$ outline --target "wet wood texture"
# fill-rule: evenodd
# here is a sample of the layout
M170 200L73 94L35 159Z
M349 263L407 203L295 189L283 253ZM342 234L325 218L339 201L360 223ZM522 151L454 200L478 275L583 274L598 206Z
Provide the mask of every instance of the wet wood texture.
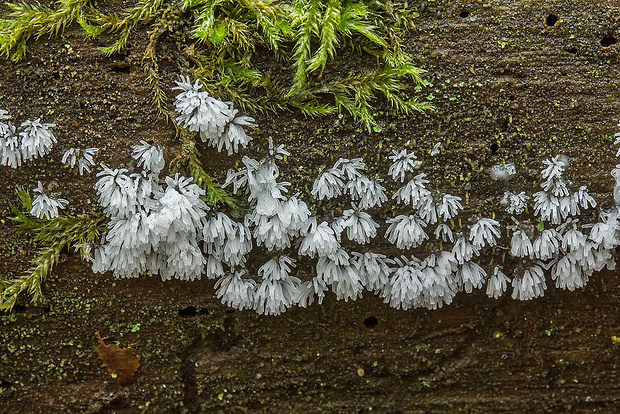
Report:
M620 347L614 346L612 337L620 334L620 279L617 272L596 273L585 288L574 292L556 289L550 279L545 297L528 302L488 299L483 291L458 295L452 305L439 310L393 310L369 292L356 302L337 302L331 294L321 306L290 310L277 318L230 310L214 299L213 281L163 282L151 277L117 281L110 275L95 275L74 255L66 255L46 287L47 306L28 307L25 298L13 314L0 316L0 413L89 412L353 413L478 412L618 412ZM619 25L620 5L611 1L433 1L410 4L422 11L408 45L434 85L423 91L437 108L432 114L404 117L386 113L383 134L367 134L350 120L344 126L336 117L312 121L287 112L263 118L256 140L271 135L296 154L295 163L306 166L313 177L315 166L333 162L335 147L347 156L366 155L372 168L386 168L388 149L412 140L437 188L463 195L461 176L470 176L471 194L469 209L490 212L507 186L490 180L487 170L496 163L513 162L520 173L509 185L525 190L535 188L542 159L562 152L570 157L573 181L588 185L603 205L609 205L613 181L608 173L616 161L612 144L620 107ZM55 183L77 210L94 198L92 177L69 176L57 160L69 146L99 146L106 165L126 164L136 139L151 137L171 154L176 146L173 128L155 116L140 66L139 50L120 57L106 58L95 49L98 44L71 28L61 39L40 38L28 58L18 64L0 59L0 108L7 109L19 120L39 116L56 123L60 142L53 159L38 160L17 171L0 166L0 212L7 218L16 185L35 186L38 179ZM97 333L123 348L136 349L141 363L131 385L119 386L96 355ZM27 236L8 221L0 224L0 274L15 275L25 268L34 249ZM204 155L212 168L228 168L233 164L209 152ZM437 158L427 156L437 141L445 148ZM164 78L172 84L177 70L164 68ZM164 61L174 44L164 44L160 52ZM134 40L138 46L146 40L143 32ZM129 70L113 70L120 63Z

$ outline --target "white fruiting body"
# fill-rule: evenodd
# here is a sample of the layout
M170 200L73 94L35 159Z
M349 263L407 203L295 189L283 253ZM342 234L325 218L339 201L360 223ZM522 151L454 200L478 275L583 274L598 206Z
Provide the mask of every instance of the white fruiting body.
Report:
M393 201L390 210L380 209L388 200L380 171L368 171L363 158L340 158L318 176L309 191L289 195L290 182L282 181L277 163L291 154L270 140L268 152L262 160L243 155L239 171L228 170L225 186L231 186L233 194L245 194L247 211L212 211L205 202L205 190L188 178L179 175L162 177L165 164L163 150L142 140L133 150L134 166L111 169L102 164L94 187L104 214L109 217L108 231L94 251L92 269L97 272L111 272L117 277L136 277L142 274L158 275L163 279L196 280L204 275L215 280L216 296L229 306L275 316L295 305L306 307L317 301L320 305L330 289L337 299L353 300L362 296L364 289L375 293L392 306L402 310L421 306L432 310L450 303L459 291L472 292L486 285L486 295L497 300L512 284L512 298L524 301L543 296L547 287L545 270L558 288L572 290L583 287L595 271L614 268L613 250L620 244L620 164L613 171L615 208L600 213L598 222L581 225L582 211L598 206L584 185L574 190L572 181L563 179L568 165L567 158L559 155L544 161L541 188L530 197L523 191L504 191L500 203L508 214L519 216L510 226L473 209L466 189L460 196L437 192L426 173L416 172L423 164L408 150L392 151L387 175L393 179L387 183ZM230 154L248 145L250 139L245 129L256 127L253 117L240 116L230 103L220 101L202 90L201 82L182 77L174 89L181 91L174 102L180 126L198 134L203 141ZM50 129L53 125L27 120L19 134L10 122L7 112L0 109L0 165L15 167L49 152L56 140ZM42 221L56 218L68 201L47 196L40 181L30 213ZM97 148L68 149L61 161L82 174L90 171ZM385 242L376 236L382 227L386 240L392 244L384 253L378 251ZM263 264L253 274L255 249L259 249ZM398 258L387 257L396 249L413 250ZM289 256L299 254L299 264ZM481 262L490 256L490 265ZM415 257L424 252L425 259Z

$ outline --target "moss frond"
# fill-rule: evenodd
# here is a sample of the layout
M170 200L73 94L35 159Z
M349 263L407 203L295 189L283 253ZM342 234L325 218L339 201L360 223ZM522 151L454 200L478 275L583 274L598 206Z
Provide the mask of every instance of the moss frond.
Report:
M254 49L255 45L253 38L254 30L247 23L231 18L225 18L222 22L223 29L220 30L221 39L220 43L223 43L223 47L230 47L231 43L236 48L248 52Z
M340 21L339 30L347 36L351 37L355 33L359 34L374 44L384 48L388 46L385 40L378 34L376 29L379 28L366 19L370 16L370 12L367 6L361 3L349 3L344 9Z
M231 59L221 59L218 63L217 71L219 75L219 84L224 85L234 84L236 83L244 85L249 84L253 86L259 86L264 83L265 76L261 72L242 62L238 62Z
M124 30L120 35L115 42L107 46L100 47L99 50L105 55L109 57L122 51L126 48L130 33L130 30Z
M145 25L152 22L158 15L161 11L164 0L140 0L136 5L119 14L97 16L96 20L101 32L116 33L120 33L116 41L108 46L101 47L100 49L104 54L109 56L121 52L126 48L128 40L133 29L140 24Z
M146 24L151 22L158 14L162 7L164 0L140 0L132 7L120 13L107 16L106 15L102 15L97 19L99 24L103 27L104 31L113 33L123 31L128 28L132 28L139 24Z
M201 6L199 10L196 14L195 21L192 31L193 36L200 41L209 41L215 28L215 14L216 10L214 1L205 1ZM195 7L193 6L188 6L186 1L186 7Z
M300 110L305 116L314 117L322 116L327 115L332 113L336 110L335 106L323 104L319 104L316 98L307 96L305 97L309 99L299 101L294 99L289 100L290 105Z
M321 24L320 41L320 45L315 54L308 63L307 71L313 71L319 68L324 69L328 61L336 56L336 49L340 42L338 36L341 24L341 2L338 0L330 0L327 5Z
M94 38L98 36L103 33L103 27L99 26L91 25L87 19L82 15L80 15L77 19L78 22L82 28L86 33L88 36Z
M32 263L33 266L23 275L13 280L7 280L3 282L2 291L0 294L0 310L11 311L15 305L20 294L25 291L30 297L30 301L34 304L39 303L43 298L42 289L44 281L57 263L61 252L65 246L59 244L55 244L40 249Z
M42 288L45 280L51 273L54 267L58 262L61 252L66 248L75 248L83 258L90 256L90 246L100 238L107 230L107 218L101 214L57 217L49 220L38 219L31 216L29 212L32 206L32 198L27 191L19 189L18 194L21 204L21 208L13 207L15 215L14 219L21 227L33 232L35 241L42 246L33 260L31 268L23 275L15 279L2 281L0 295L0 310L10 311L15 305L18 297L25 290L30 297L30 302L34 304L40 303L43 297Z
M292 22L295 38L293 50L293 67L295 71L291 88L286 96L290 105L300 109L305 115L316 116L332 112L334 107L330 105L317 105L321 95L332 95L336 108L347 112L360 121L370 130L377 126L374 116L374 102L381 96L398 112L410 113L431 108L429 104L403 96L411 80L415 84L420 84L422 71L413 65L411 57L402 50L401 39L405 29L412 26L412 20L418 15L410 13L405 3L394 6L392 2L331 0L324 2L313 0L298 0L293 3ZM354 50L365 52L377 57L378 68L363 75L352 75L323 84L320 76L309 81L308 75L315 70L324 70L329 62L335 59L339 48L345 43L350 44Z
M142 65L146 78L147 83L150 88L153 102L159 114L163 116L168 121L174 121L175 114L167 108L167 97L164 91L167 86L164 85L160 74L156 51L159 39L169 28L167 23L169 19L173 18L182 11L169 5L158 19L153 24L148 32L149 40L144 52L142 60Z
M44 35L57 35L63 32L67 26L77 19L88 0L59 0L54 9L40 4L31 4L23 2L17 3L8 3L7 5L11 10L7 19L3 19L0 23L0 52L15 61L19 61L27 52L26 42L33 36L38 38Z
M294 2L292 21L292 26L295 33L295 44L293 50L293 67L295 70L292 86L289 92L288 96L298 93L305 87L308 70L308 62L312 55L312 45L313 37L320 37L320 24L323 19L322 10L322 2L318 0L298 0Z
M271 80L270 76L256 69L245 59L239 60L233 59L224 53L217 55L207 55L200 51L195 51L191 59L197 64L193 74L201 80L207 92L216 97L223 97L234 102L236 106L247 112L256 113L264 113L268 111L284 110L288 109L288 103L282 92L283 88ZM261 92L257 93L258 88Z
M212 206L221 203L228 205L232 210L238 210L240 207L236 199L214 182L211 176L206 173L199 158L200 154L194 146L189 155L188 160L188 169L195 182L206 190L207 203Z
M200 157L200 153L196 147L196 143L193 136L185 134L182 139L182 145L178 155L171 164L171 168L175 171L181 171L186 168L189 175L194 178L194 182L203 188L206 192L206 201L208 205L215 206L219 203L227 205L234 211L240 210L240 206L237 200L214 182L213 178L204 170Z
M370 103L376 99L378 94L382 95L392 107L395 112L410 114L414 112L422 112L431 108L430 104L414 99L405 99L401 95L408 86L405 79L412 81L416 84L423 84L421 76L424 71L411 65L402 65L400 66L383 66L367 74L353 75L341 80L334 81L324 87L319 88L316 92L333 94L337 107L345 110L363 123L369 132L377 125L372 113L373 107Z
M271 50L278 50L290 30L290 26L287 21L286 4L276 3L272 1L254 0L223 1L213 0L200 1L185 2L185 7L196 8L195 23L192 29L192 35L201 42L217 47L221 50L228 49L230 54L237 55L239 51L245 51L253 49L259 37ZM262 32L262 37L256 34Z
M286 37L290 32L290 24L287 20L288 8L287 4L278 4L273 1L253 0L239 0L239 5L243 7L252 13L256 21L256 26L261 29L267 44L272 50L276 51L281 48L282 44L286 39Z

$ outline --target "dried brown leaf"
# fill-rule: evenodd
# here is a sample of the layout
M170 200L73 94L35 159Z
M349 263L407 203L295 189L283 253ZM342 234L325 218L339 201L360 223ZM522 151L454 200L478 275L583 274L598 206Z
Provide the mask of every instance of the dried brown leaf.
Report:
M117 383L120 385L126 385L131 384L135 373L139 366L139 360L140 358L136 350L132 348L121 348L115 344L106 345L103 339L98 332L96 334L101 344L95 347L95 349L98 355L110 373L116 376Z

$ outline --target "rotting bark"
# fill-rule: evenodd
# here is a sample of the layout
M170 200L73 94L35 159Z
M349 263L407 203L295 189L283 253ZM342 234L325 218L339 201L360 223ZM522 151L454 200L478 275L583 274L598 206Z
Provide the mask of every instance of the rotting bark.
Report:
M480 292L458 295L453 305L439 310L395 311L370 294L353 303L336 302L330 295L322 306L290 310L278 318L228 310L213 297L213 282L162 282L156 279L115 280L109 275L94 275L72 255L59 266L47 289L48 306L18 308L13 314L0 316L0 412L313 412L459 412L572 412L615 411L619 397L618 350L610 338L620 333L618 276L615 272L597 273L583 291L567 292L550 287L544 298L521 304L507 297L494 302ZM419 56L433 87L424 92L433 95L436 112L411 118L393 116L384 108L382 133L369 134L346 118L304 120L286 112L257 120L262 128L254 136L259 149L269 134L293 153L282 174L298 188L308 187L316 166L331 163L340 156L365 156L372 171L385 171L388 152L411 141L435 187L461 195L468 173L471 186L469 210L498 211L497 199L508 188L489 179L488 168L505 161L517 165L518 176L510 182L511 188L531 191L540 180L537 176L542 159L562 152L571 158L568 173L575 183L588 185L598 200L609 203L613 182L608 173L616 161L612 145L617 120L620 72L617 43L620 8L615 1L439 1L426 3L411 38L411 51ZM94 198L92 176L76 177L59 167L60 153L73 144L101 147L100 161L112 166L128 161L131 144L149 136L172 152L177 144L172 126L157 118L143 80L139 53L107 59L76 30L69 30L62 39L40 39L27 59L17 65L0 59L0 106L21 121L38 115L58 125L55 132L61 141L53 154L15 171L2 167L0 182L0 211L7 218L17 184L32 187L37 180L54 181L76 210ZM141 364L132 385L119 388L94 353L97 332L139 352ZM13 275L26 268L32 248L24 234L7 222L0 225L0 273ZM205 162L216 174L234 162L205 149ZM427 155L436 142L442 142L444 151L434 158ZM163 75L171 85L178 73L172 68ZM159 52L163 61L174 44L164 44ZM145 42L144 32L134 41Z

